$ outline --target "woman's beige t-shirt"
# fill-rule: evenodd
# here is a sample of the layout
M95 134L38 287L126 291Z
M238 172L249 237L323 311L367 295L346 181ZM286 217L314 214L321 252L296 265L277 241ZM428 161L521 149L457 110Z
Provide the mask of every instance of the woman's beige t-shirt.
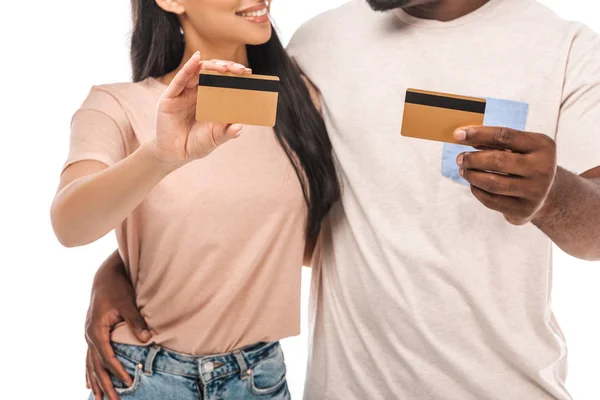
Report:
M300 289L307 211L300 183L291 164L271 128L246 126L241 137L225 144L205 158L190 163L166 177L116 230L120 250L136 290L137 303L154 336L152 342L176 351L197 355L226 352L261 341L273 341L300 333ZM65 167L80 160L96 160L111 166L133 153L142 142L153 137L157 103L166 86L152 77L140 82L94 86L72 120L70 153ZM113 341L129 344L139 344L126 325L120 324L113 333Z

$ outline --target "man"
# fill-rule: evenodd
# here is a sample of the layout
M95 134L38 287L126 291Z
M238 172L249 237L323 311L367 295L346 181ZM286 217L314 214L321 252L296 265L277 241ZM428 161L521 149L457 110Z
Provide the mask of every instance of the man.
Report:
M389 399L434 400L504 400L571 399L564 385L566 377L566 344L550 309L551 265L551 240L573 257L600 260L600 39L586 27L564 21L533 0L357 0L307 22L293 38L288 49L320 94L322 111L338 161L344 188L343 200L332 211L322 231L321 249L313 269L311 343L305 398L341 400ZM455 131L455 139L466 146L448 145L400 136L404 98L408 87L487 98L485 127L469 127ZM104 266L97 278L88 334L103 354L111 354L106 332L109 325L124 318L140 333L144 325L133 309L133 295L124 278L116 279L114 262ZM108 297L105 288L118 281L121 288Z

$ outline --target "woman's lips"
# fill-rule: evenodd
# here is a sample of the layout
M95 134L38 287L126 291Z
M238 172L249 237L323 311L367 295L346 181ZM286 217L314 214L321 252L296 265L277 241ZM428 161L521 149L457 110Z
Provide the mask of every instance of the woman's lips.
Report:
M240 11L236 12L236 15L244 18L252 22L259 23L263 23L269 21L268 2L262 2L247 8Z

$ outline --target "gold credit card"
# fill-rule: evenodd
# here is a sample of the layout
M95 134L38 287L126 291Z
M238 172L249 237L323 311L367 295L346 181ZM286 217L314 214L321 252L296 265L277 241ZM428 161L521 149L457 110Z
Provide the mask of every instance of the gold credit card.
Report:
M273 127L276 122L278 95L280 86L279 78L275 76L257 75L238 75L205 70L200 72L198 86L196 112L196 120L224 123L238 123L248 125L253 125Z
M462 126L477 125L483 125L486 103L486 99L413 89L407 89L401 131L402 136L438 141L452 143L457 143L453 138L454 131Z

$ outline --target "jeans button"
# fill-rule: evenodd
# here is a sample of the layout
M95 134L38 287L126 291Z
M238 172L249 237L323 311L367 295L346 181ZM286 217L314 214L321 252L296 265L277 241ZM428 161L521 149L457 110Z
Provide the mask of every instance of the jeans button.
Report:
M210 374L214 369L214 364L210 361L204 364L204 372L208 374Z

